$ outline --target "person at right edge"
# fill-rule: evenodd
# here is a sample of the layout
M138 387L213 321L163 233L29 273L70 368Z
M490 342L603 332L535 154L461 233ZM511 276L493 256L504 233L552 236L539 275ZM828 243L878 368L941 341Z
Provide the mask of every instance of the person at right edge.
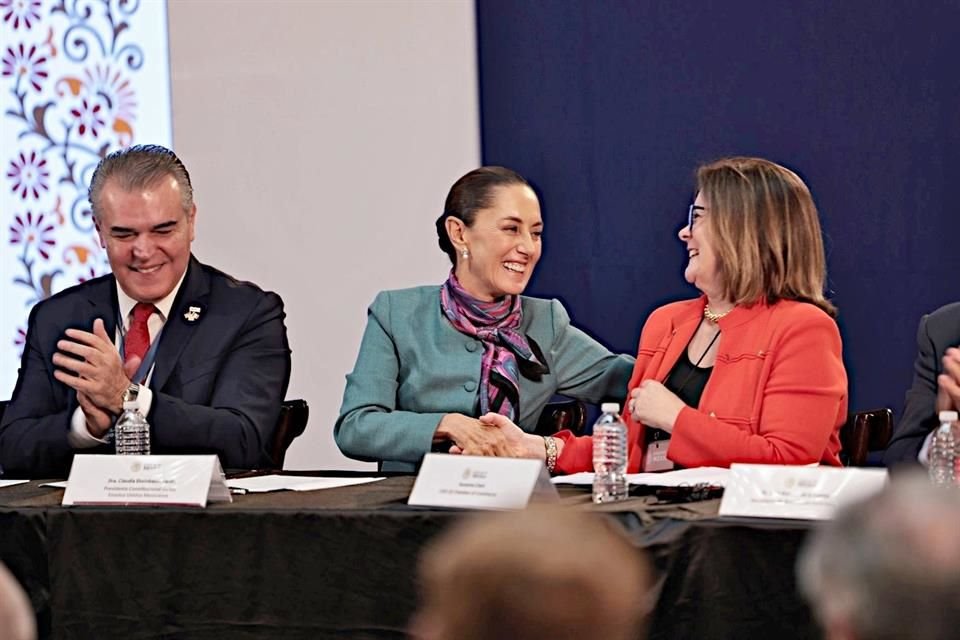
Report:
M938 412L960 410L960 315L960 301L939 308L921 319L917 333L918 353L915 361L913 382L907 394L902 418L896 423L894 435L884 454L884 463L890 467L907 463L928 464L927 456L933 432L939 427Z
M728 466L734 462L802 465L814 463L839 466L839 431L847 416L847 382L834 306L825 298L826 262L817 211L808 188L793 171L759 158L726 158L701 167L697 173L697 196L678 235L689 255L684 277L703 293L699 298L666 304L653 312L644 325L624 416L629 432L628 470L663 471L677 467ZM560 432L556 472L569 473L592 469L593 439ZM532 440L525 449L530 457L542 454ZM507 424L502 425L510 439L521 437Z

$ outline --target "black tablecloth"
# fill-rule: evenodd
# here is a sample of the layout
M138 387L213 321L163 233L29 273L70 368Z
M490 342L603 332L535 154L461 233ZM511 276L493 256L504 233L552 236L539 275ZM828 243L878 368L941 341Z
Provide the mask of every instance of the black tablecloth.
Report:
M180 508L62 508L62 490L40 487L38 482L0 489L0 558L26 588L38 613L42 638L401 638L417 599L415 571L419 549L457 518L483 516L459 511L417 508L405 505L414 478L403 476L364 485L312 492L288 492L235 496L235 503L212 505L205 510ZM638 547L648 550L658 571L658 604L652 620L651 638L815 638L820 636L795 589L794 561L807 529L805 522L726 522L715 517L719 501L660 506L649 496L597 508L583 489L564 488L561 500L571 508L611 512L623 523Z

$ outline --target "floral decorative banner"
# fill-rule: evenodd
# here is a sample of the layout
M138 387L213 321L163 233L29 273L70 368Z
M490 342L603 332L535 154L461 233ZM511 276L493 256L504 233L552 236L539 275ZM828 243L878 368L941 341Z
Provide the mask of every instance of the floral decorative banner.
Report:
M97 162L109 152L136 143L172 144L166 2L155 0L0 0L0 221L8 236L0 248L0 399L9 398L15 384L30 309L37 302L61 290L110 270L95 232L86 190Z

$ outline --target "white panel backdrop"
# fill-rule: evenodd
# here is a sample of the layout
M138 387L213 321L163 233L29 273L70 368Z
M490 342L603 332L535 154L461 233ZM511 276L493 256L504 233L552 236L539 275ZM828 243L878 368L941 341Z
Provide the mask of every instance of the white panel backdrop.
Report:
M166 4L157 0L0 0L0 218L5 236L0 246L0 399L11 397L25 335L27 315L34 302L105 271L109 267L96 239L86 195L89 178L99 159L108 152L133 143L152 142L169 145L171 140Z
M289 336L293 354L293 375L288 397L305 397L312 407L307 433L294 443L287 457L286 468L356 468L364 465L344 459L333 444L332 431L346 376L353 364L369 304L379 289L442 282L450 265L437 247L433 226L451 182L480 162L474 7L470 0L423 2L398 1L330 2L315 1L231 2L171 0L169 10L175 148L191 171L198 205L198 236L194 248L200 259L281 294L286 303Z

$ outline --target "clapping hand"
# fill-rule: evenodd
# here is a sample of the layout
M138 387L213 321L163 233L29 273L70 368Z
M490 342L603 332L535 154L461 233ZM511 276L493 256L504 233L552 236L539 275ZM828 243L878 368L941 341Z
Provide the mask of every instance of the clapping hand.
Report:
M122 395L130 383L141 361L139 357L133 356L125 363L121 363L119 353L106 332L103 321L99 318L94 321L93 333L75 329L68 329L65 337L56 343L59 351L53 355L52 363L59 368L54 371L54 378L77 391L80 405L88 420L88 425L93 427L92 434L102 429L104 422L103 414L116 415L122 411Z
M937 378L938 389L937 406L937 411L951 410L955 411L960 410L960 349L953 347L946 350L942 360L943 371Z

